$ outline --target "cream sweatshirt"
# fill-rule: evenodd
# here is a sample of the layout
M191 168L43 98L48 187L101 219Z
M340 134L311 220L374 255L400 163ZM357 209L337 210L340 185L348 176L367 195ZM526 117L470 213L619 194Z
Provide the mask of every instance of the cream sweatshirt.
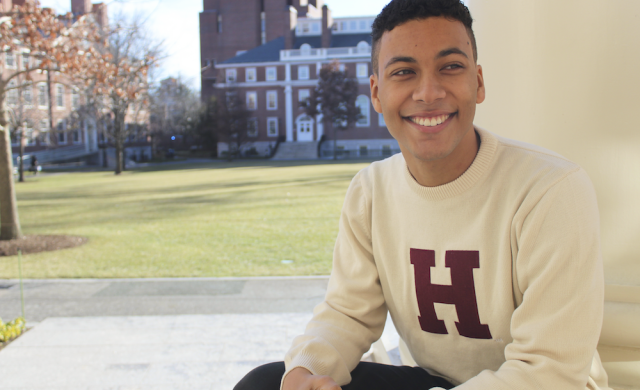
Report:
M285 359L287 372L301 366L315 374L331 376L340 386L351 382L351 372L374 341L381 337L388 309L395 326L419 366L454 383L459 390L522 390L607 388L606 377L596 352L603 316L603 272L599 236L599 219L594 189L585 171L556 153L535 146L503 138L477 128L482 144L470 168L455 181L436 187L423 187L413 179L401 154L370 165L354 176L345 198L334 255L333 266L325 301L317 306L304 334L296 337Z

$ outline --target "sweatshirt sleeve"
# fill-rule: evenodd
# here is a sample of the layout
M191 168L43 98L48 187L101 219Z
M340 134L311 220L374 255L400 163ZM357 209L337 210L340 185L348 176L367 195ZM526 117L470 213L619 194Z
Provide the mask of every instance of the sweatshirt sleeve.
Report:
M512 225L512 244L514 248L514 293L518 306L511 319L511 333L513 340L505 349L505 361L497 371L486 370L456 388L460 390L510 390L514 389L533 390L559 389L568 390L585 390L600 333L603 316L604 282L599 237L599 219L594 189L586 173L580 169L568 174L551 186L537 199L532 200L529 206L525 200Z
M339 231L334 251L332 271L330 278L325 300L314 309L314 314L303 335L296 337L285 358L286 371L283 378L295 367L304 367L314 374L331 376L339 385L348 384L351 380L350 372L356 367L362 356L381 335L384 327L387 309L384 300L377 270L373 260L371 240L370 218L371 198L363 186L363 172L360 172L352 181L346 195L339 224Z

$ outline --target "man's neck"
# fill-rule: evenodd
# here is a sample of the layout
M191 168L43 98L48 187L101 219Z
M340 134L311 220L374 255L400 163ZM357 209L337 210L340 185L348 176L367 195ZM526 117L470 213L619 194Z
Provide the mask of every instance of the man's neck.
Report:
M430 161L421 161L414 158L409 158L405 157L409 171L415 180L421 185L427 187L434 187L446 184L455 180L463 174L472 164L478 152L480 145L480 137L474 129L467 140L463 139L456 149L448 156L442 159Z

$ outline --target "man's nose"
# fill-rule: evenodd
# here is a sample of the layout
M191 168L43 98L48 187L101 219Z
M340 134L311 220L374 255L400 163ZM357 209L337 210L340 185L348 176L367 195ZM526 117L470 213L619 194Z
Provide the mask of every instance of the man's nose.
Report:
M413 94L413 100L430 104L434 103L442 99L446 96L446 92L442 85L440 80L434 75L423 74L420 78L419 83L417 84Z

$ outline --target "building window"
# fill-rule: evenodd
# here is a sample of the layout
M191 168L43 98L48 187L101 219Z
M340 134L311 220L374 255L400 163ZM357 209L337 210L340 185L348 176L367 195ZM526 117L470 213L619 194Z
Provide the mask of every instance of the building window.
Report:
M222 15L218 15L217 22L217 32L220 33L222 32Z
M298 67L298 80L308 80L309 78L309 66L307 65L301 65L299 66Z
M383 114L382 113L378 113L378 123L380 127L386 127L386 125Z
M309 23L302 23L301 26L302 32L303 34L308 33L310 32L310 28Z
M236 82L237 76L237 70L235 69L226 69L226 73L225 71L226 77L226 82L228 83L232 83Z
M47 87L45 83L41 83L37 85L38 93L38 106L41 108L46 108L48 105L47 91Z
M78 108L80 104L79 103L79 95L78 91L74 90L72 90L72 107L74 110Z
M311 28L313 33L319 33L320 31L320 24L318 23L312 23Z
M267 136L272 137L274 137L278 136L278 118L276 117L269 117L271 118L267 118Z
M391 156L392 152L391 147L390 145L383 145L382 148L382 156L386 156L385 157Z
M257 137L258 135L258 118L248 118L247 125L247 135L250 137Z
M266 70L266 80L269 81L276 81L277 79L277 71L276 67L267 67Z
M267 109L270 110L276 110L278 105L277 102L277 91L267 91L266 95L267 97Z
M10 81L8 86L9 88L13 88L8 91L7 92L7 104L12 105L16 105L18 102L18 90L14 87L16 87L16 83L13 79L12 81Z
M308 89L300 89L298 92L298 102L301 103L305 102L306 100L310 98L310 90Z
M360 63L358 64L357 65L357 77L360 78L365 78L369 76L368 69L368 64L366 63Z
M364 145L360 145L362 146L359 146L359 155L362 156L368 156L368 146Z
M235 106L238 102L237 91L227 91L225 94L226 98L226 102L228 107Z
M357 127L369 127L369 98L365 95L360 95L356 100L356 105L360 110L361 115L356 124Z
M257 99L257 92L247 92L246 99L246 106L248 110L257 110L258 106Z
M45 132L49 131L49 123L48 119L42 119L40 122L40 132Z
M64 86L60 85L57 85L56 88L56 104L58 108L64 108Z
M24 137L27 146L31 146L35 144L35 138L33 129L29 127L25 127L27 128L24 128ZM26 123L25 124L26 126L30 126Z
M305 43L306 44L302 44L300 48L301 54L303 56L309 56L311 53L311 47L310 45Z
M246 82L253 82L257 81L257 75L256 68L246 68Z
M364 41L360 41L357 45L357 52L362 54L370 52L369 51L369 45L368 43Z
M65 144L67 143L67 139L65 131L65 125L63 121L59 121L57 125L57 134L58 144Z
M24 88L22 95L23 95L24 104L28 106L32 105L33 101L32 97L32 93L31 86L27 86L29 87Z
M30 55L27 53L23 53L22 56L22 64L24 69L30 68L29 67L30 63Z
M72 133L73 138L73 142L74 144L78 144L81 143L81 138L80 131L81 130L77 129Z
M15 54L12 52L7 52L5 53L5 57L6 67L9 68L15 68Z
M357 29L357 22L353 20L349 22L349 30L352 31L356 31Z

